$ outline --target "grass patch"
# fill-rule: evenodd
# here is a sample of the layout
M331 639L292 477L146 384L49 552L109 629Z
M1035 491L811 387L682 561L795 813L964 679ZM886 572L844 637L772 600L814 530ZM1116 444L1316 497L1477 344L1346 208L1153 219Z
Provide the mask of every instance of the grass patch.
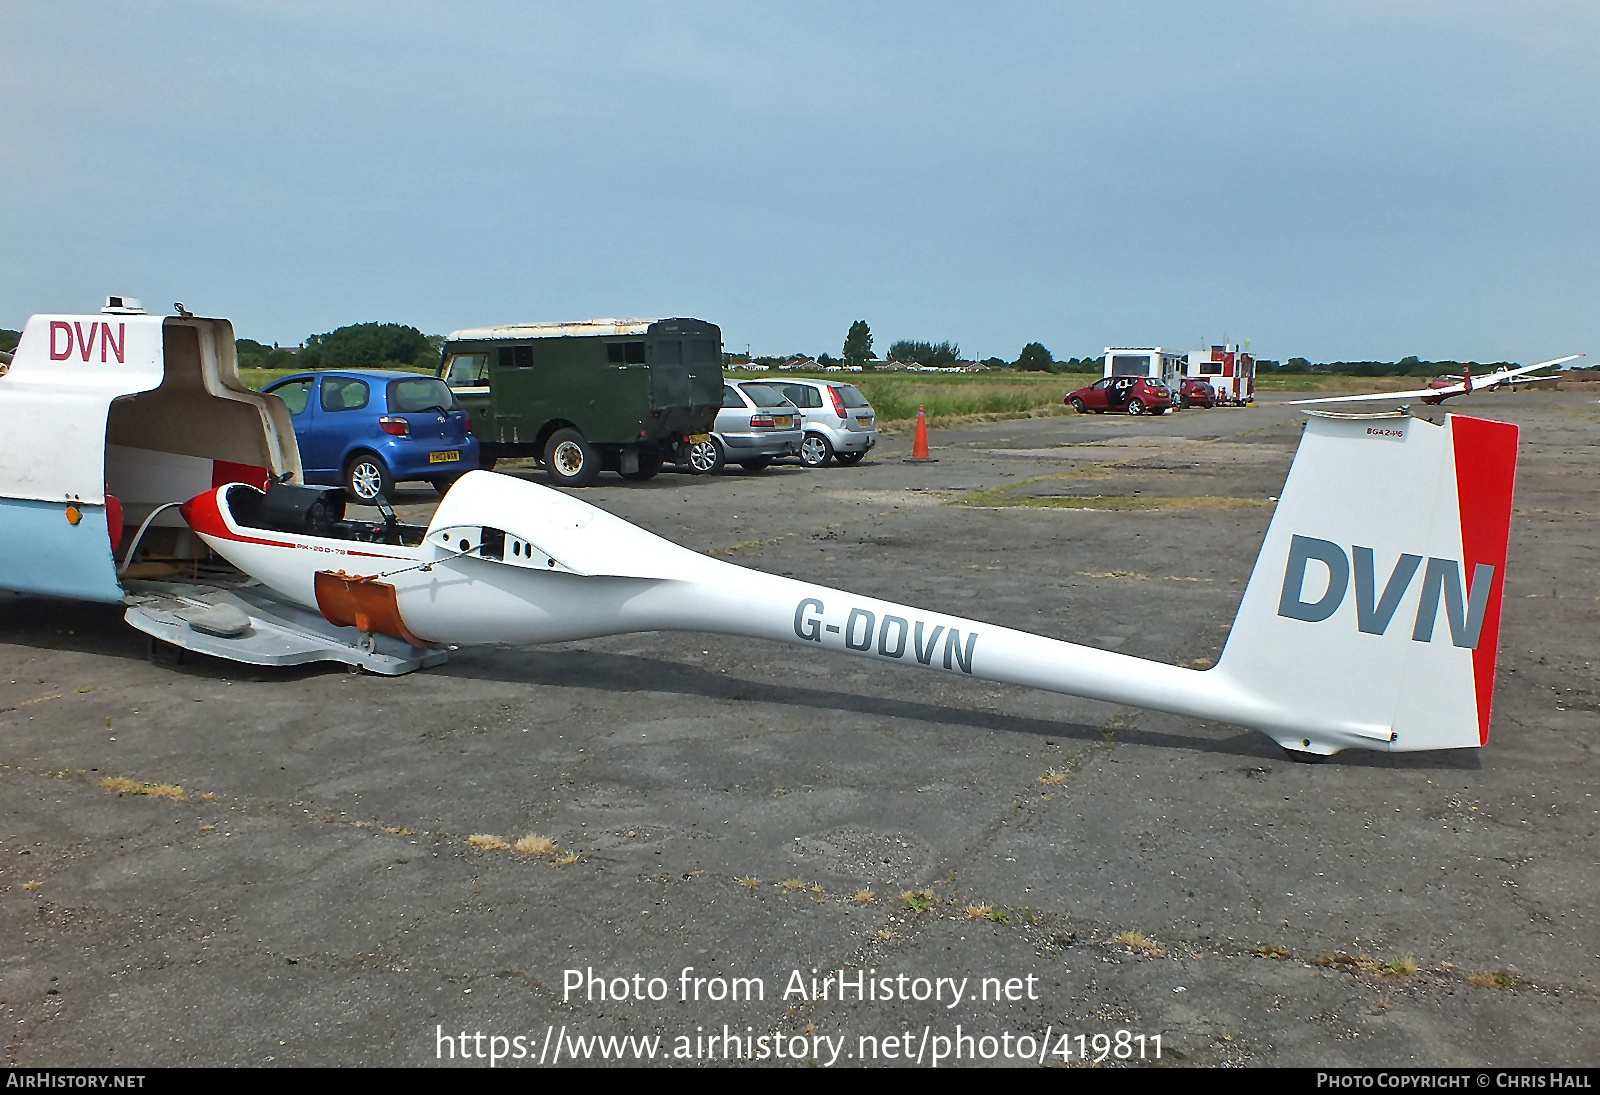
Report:
M1258 956L1278 960L1288 959L1292 957L1292 951L1282 945L1262 943L1252 949L1252 953Z
M1329 951L1315 956L1308 961L1314 966L1338 970L1343 972L1376 974L1382 976L1404 976L1416 973L1419 966L1414 956L1408 955L1382 963L1368 955L1354 955L1340 951Z
M794 878L777 883L777 887L787 893L795 893L804 891L809 888L809 884L803 880L798 878Z
M169 784L157 784L135 781L120 777L107 777L100 781L103 789L120 794L129 794L161 798L179 802L187 802L187 794L180 786Z
M856 385L875 408L880 424L915 420L919 407L924 407L932 425L946 419L974 416L1032 417L1070 413L1063 403L1066 394L1099 378L1077 374L1015 375L993 373L958 376L947 374L851 374L847 381ZM832 374L827 379L840 379Z
M558 845L552 840L539 834L529 834L513 843L512 850L525 855L538 856L550 855L558 851Z
M1083 755L1075 755L1070 757L1062 768L1051 768L1039 778L1039 783L1050 786L1056 786L1066 783L1080 772L1083 762Z
M22 884L22 890L30 892L35 891L41 888L44 883L40 880L30 880Z
M1503 970L1497 970L1477 973L1470 976L1467 981L1476 987L1489 988L1500 990L1511 990L1516 988L1522 983L1522 979L1509 971Z
M1328 393L1358 393L1414 390L1427 385L1427 378L1412 376L1363 377L1344 374L1291 374L1279 376L1264 375L1258 372L1255 387L1259 391L1282 391Z
M1308 961L1313 966L1351 971L1360 969L1364 966L1376 970L1376 963L1369 958L1353 956L1346 952L1334 951L1320 953Z
M904 892L899 896L903 910L919 913L929 911L938 904L939 900L931 890L925 889Z
M750 890L754 890L760 886L760 880L753 876L744 876L735 880L738 885Z
M1007 910L984 904L982 905L969 905L966 909L966 915L969 920L979 919L1002 924L1009 923L1010 915Z
M1399 958L1391 960L1382 964L1379 970L1380 974L1386 976L1409 976L1415 974L1419 968L1418 960L1412 955L1408 954Z
M467 843L481 850L506 851L511 850L512 845L502 837L490 834L473 834L468 836Z
M856 892L851 899L854 904L861 905L866 905L873 904L876 900L877 896L875 892L869 889L863 889Z
M1136 930L1127 930L1114 937L1113 942L1126 948L1131 951L1149 957L1163 957L1166 953L1165 949L1156 941Z

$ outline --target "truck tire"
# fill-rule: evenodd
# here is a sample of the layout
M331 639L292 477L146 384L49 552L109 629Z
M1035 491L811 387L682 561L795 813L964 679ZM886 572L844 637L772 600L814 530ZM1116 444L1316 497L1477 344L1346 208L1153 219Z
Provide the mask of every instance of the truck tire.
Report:
M544 452L545 469L552 482L559 486L580 487L592 486L597 480L600 470L600 456L578 430L569 427L558 430L547 441Z

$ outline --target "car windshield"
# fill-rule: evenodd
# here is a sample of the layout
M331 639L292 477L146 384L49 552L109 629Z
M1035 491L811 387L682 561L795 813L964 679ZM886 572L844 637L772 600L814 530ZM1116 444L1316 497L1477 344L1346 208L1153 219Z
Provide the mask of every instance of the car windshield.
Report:
M743 392L760 408L785 408L793 405L779 389L769 385L756 383L748 383L740 386Z
M846 408L857 408L870 406L869 402L860 391L851 385L832 385L840 395Z
M391 412L400 413L454 410L456 406L455 398L449 387L442 380L418 377L391 381L388 386L388 404Z

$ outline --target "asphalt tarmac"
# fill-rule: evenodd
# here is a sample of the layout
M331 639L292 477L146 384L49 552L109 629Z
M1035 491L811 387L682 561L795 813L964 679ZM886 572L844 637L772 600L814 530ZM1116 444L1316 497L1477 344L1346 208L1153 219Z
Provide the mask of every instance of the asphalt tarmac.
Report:
M0 594L0 1029L8 1066L304 1065L546 1065L618 1060L704 1064L742 1058L783 1065L982 1064L1570 1066L1600 1062L1600 925L1596 911L1600 818L1600 475L1600 384L1489 394L1450 407L1523 425L1492 740L1481 752L1344 755L1300 764L1256 732L803 649L694 634L645 634L539 648L460 648L443 667L392 680L331 667L266 672L205 660L158 666L117 608ZM889 436L861 466L700 477L670 471L643 485L608 476L580 496L679 543L758 569L1163 661L1203 667L1218 657L1298 439L1299 415L1271 397L1256 406L1141 418L1066 416L934 431L935 464L908 464L910 435ZM407 514L426 515L430 493L401 496Z

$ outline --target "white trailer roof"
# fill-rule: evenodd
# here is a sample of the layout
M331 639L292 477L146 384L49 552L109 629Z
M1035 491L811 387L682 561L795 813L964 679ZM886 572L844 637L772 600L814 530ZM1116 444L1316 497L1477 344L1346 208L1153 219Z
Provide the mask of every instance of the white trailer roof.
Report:
M631 319L598 318L587 320L559 323L535 323L463 329L451 332L447 337L447 341L517 339L598 336L644 335L651 324L660 321L655 319Z

